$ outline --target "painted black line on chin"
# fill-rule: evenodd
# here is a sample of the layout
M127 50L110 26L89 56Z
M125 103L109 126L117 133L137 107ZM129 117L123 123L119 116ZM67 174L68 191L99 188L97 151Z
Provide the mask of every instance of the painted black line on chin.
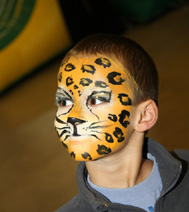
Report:
M68 137L69 139L70 135L66 135L65 140L64 138L64 142Z

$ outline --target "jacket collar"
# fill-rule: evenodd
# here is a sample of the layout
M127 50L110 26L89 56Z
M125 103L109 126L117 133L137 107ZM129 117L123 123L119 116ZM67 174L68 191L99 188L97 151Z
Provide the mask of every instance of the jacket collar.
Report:
M168 192L176 183L177 182L181 172L182 166L181 162L179 161L175 158L159 143L149 138L145 138L144 142L143 153L145 154L149 152L150 153L155 157L158 164L158 166L160 174L162 180L163 188L161 194L162 195Z
M160 144L151 139L147 138L144 139L144 145L143 150L144 158L147 153L151 153L156 159L162 181L163 187L161 194L161 196L168 192L176 183L177 182L180 175L181 169L181 162L176 159ZM115 204L113 205L118 206L118 204L110 203L110 201L104 196L89 186L88 182L87 181L87 170L84 162L81 162L78 167L77 176L79 194L81 197L83 199L90 204L94 211L99 211L100 207L102 212L103 211L103 207L105 208L107 203L110 205Z

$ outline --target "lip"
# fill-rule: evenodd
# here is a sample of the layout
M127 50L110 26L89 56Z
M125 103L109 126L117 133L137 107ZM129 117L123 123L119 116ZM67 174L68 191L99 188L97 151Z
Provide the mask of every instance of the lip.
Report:
M82 140L87 138L91 135L83 135L77 136L71 135L69 138L69 140L82 141Z
M71 135L69 138L70 142L73 142L71 141L75 142L79 141L77 142L86 142L86 140L90 138L91 140L91 138L97 140L101 140L101 139L94 135L85 135L75 136Z

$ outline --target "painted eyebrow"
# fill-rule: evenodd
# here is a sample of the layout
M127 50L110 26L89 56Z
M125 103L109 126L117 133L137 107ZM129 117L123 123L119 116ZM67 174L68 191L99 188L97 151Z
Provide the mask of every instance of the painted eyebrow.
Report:
M110 94L112 92L110 91L94 91L90 94L92 95L99 94Z
M88 98L90 98L94 96L99 94L100 95L108 95L108 100L112 99L111 98L112 91L93 91L89 96Z
M69 97L69 99L73 99L72 98L68 93L69 92L66 92L63 88L59 87L58 88L56 92L56 96L62 96Z

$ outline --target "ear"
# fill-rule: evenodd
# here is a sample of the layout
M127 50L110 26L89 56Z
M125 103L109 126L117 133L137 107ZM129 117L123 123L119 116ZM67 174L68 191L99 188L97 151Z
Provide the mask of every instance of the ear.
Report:
M137 118L138 118L135 126L135 130L139 132L144 132L148 130L154 126L157 121L158 117L158 109L156 103L152 100L151 99L144 102L143 102L137 106L137 114L138 112Z

